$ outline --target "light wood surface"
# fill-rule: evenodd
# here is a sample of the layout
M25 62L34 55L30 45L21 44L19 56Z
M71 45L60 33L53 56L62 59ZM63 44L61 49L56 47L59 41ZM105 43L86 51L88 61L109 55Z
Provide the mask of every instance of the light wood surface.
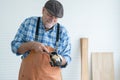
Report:
M107 52L99 53L95 52L97 53L92 53L92 77L93 79L91 80L114 80L114 68L113 57L113 53L109 52L111 53Z
M82 69L81 72L82 70L81 75L81 80L89 80L89 77L88 72L89 74L88 69L88 38L82 38L80 39L81 49L81 64L82 62L81 67Z

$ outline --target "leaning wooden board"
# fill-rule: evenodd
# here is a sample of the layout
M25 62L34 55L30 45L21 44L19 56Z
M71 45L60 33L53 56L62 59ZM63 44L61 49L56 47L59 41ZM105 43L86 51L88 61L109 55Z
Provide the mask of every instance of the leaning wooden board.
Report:
M81 49L81 69L82 67L81 72L81 80L89 80L89 76L88 73L89 75L88 66L88 38L82 38L80 39Z
M107 52L99 53L95 52L97 53L92 53L92 80L114 80L114 66L113 57L113 53L109 52L111 53Z

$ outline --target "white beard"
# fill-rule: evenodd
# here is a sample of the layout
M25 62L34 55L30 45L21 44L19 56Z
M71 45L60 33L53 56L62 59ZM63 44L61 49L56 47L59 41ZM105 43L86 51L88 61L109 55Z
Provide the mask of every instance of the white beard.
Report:
M46 29L50 29L53 25L54 24L48 24L44 25Z

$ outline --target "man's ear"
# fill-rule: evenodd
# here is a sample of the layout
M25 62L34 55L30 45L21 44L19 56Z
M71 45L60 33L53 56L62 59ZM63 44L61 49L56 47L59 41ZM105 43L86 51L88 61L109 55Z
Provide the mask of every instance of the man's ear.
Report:
M45 9L43 6L42 13L43 14L45 10Z

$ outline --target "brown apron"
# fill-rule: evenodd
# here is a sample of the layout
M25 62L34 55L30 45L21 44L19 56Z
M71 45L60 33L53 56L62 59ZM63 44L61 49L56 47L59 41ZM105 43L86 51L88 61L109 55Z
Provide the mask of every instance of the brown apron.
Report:
M19 80L62 80L61 77L61 69L58 67L51 67L50 62L49 64L50 60L49 54L48 54L45 52L40 53L36 53L33 51L31 51L29 55L25 58L23 59L21 65L19 73ZM52 48L47 46L48 49L51 53L54 49Z

